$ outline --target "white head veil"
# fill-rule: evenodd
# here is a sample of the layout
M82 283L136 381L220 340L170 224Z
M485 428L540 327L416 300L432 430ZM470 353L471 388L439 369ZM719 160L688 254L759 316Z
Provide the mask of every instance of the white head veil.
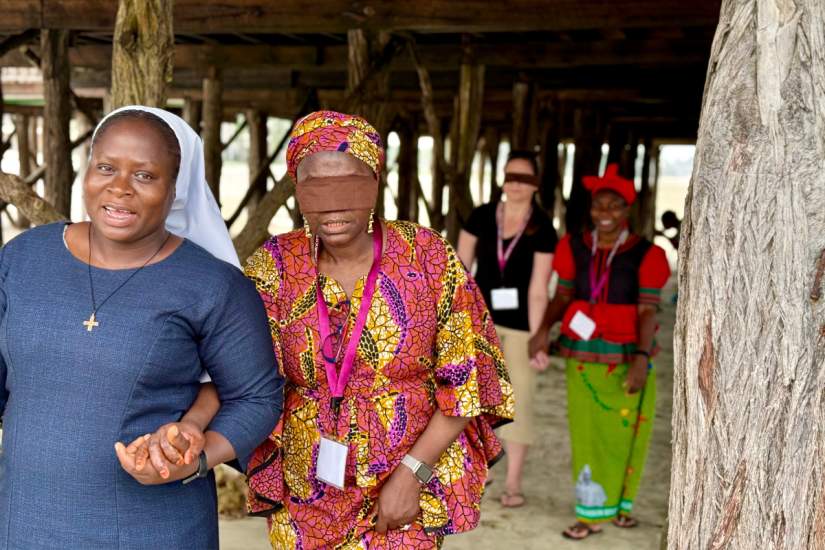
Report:
M181 155L180 166L176 182L176 195L170 212L166 220L166 227L171 233L187 239L207 250L216 257L240 268L240 263L227 228L215 199L205 179L203 143L198 134L180 117L161 109L137 105L121 107L111 112L100 122L95 130L95 135L106 119L119 112L130 110L136 110L148 112L163 120L173 131L179 143Z

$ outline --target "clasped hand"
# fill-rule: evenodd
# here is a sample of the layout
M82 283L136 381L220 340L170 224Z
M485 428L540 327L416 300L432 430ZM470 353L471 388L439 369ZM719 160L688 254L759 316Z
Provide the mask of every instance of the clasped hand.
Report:
M163 425L154 433L141 436L127 446L120 442L115 443L115 451L122 468L141 484L148 485L156 485L184 479L198 470L197 460L205 445L205 436L199 428L190 422L177 422Z

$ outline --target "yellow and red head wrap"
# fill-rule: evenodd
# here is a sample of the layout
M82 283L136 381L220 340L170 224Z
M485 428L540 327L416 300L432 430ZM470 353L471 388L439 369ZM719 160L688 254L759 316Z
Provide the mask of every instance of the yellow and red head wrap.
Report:
M371 124L361 117L332 111L317 111L305 116L296 123L290 136L286 155L288 174L297 181L297 168L301 161L308 156L323 151L334 151L345 152L366 163L373 171L377 177L383 166L385 154L380 135Z

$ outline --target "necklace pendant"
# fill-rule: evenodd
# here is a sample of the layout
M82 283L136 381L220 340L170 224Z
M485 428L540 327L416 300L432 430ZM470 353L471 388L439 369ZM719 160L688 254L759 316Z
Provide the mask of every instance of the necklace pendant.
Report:
M83 322L83 324L86 328L87 332L92 332L93 329L99 326L100 323L96 319L96 315L93 311L89 319Z

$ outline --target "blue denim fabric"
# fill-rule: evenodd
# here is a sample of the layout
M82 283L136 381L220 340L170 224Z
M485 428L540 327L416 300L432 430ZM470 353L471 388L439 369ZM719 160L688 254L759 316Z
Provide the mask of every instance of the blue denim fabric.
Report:
M87 265L72 256L62 242L63 223L34 228L6 245L0 257L0 411L5 425L0 465L0 548L29 549L209 549L218 547L216 497L213 476L185 485L142 486L121 469L112 446L117 441L127 442L181 417L196 397L202 368L209 372L223 405L210 427L227 437L244 464L247 456L270 433L281 413L283 380L278 373L263 305L253 285L235 268L186 240L169 258L145 268L104 304L96 316L101 325L89 333L82 324L92 312ZM92 269L98 304L128 276L131 272Z

